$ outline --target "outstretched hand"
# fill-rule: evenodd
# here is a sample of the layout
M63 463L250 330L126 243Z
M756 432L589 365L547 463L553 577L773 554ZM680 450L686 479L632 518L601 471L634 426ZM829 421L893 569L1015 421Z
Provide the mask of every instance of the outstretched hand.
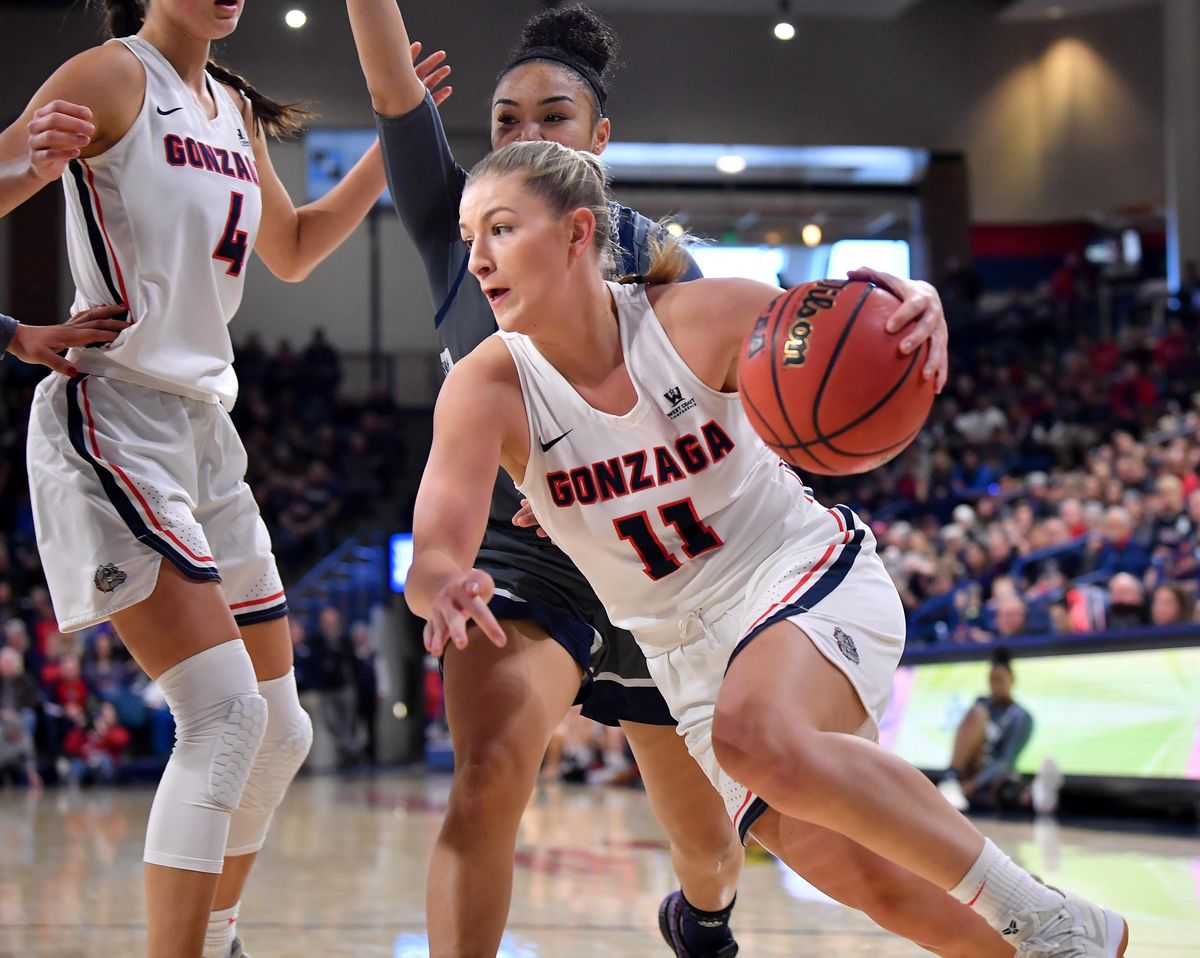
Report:
M75 314L67 324L43 327L18 325L7 350L26 363L44 365L57 372L71 377L79 372L57 353L63 349L109 343L132 324L132 320L117 317L127 313L127 307L122 305L91 308Z
M926 341L930 341L930 351L922 372L922 379L934 381L935 392L940 393L946 384L948 376L948 330L939 294L931 284L923 281L906 280L885 272L863 266L848 273L850 280L869 282L885 289L902 301L900 306L887 321L885 328L890 334L904 330L908 332L901 346L902 353L908 355L919 349Z
M507 643L506 635L487 605L495 591L494 581L490 575L477 569L471 569L457 573L446 580L434 597L429 617L423 631L424 648L432 654L441 657L450 641L459 649L465 649L468 643L468 623L473 620L488 639L499 648Z
M418 60L423 48L421 42L413 41L410 50L415 72L431 95L435 106L440 107L453 93L453 86L440 86L452 72L451 66L444 64L447 56L444 51L436 51L422 60Z

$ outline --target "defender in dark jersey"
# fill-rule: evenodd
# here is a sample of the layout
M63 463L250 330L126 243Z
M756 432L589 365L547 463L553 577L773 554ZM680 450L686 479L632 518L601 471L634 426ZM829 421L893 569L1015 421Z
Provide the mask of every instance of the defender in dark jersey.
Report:
M673 862L683 887L664 903L661 925L677 956L732 956L738 949L728 926L743 850L717 796L690 756L630 634L611 626L589 584L559 549L533 531L512 524L521 502L509 477L500 473L495 486L488 529L476 563L494 576L499 590L492 608L513 632L507 649L452 650L445 658L446 697L457 767L448 813L431 866L427 906L431 948L487 954L496 949L507 917L516 829L551 733L574 700L582 700L585 715L606 724L621 724L637 758L651 802L672 843ZM410 42L394 0L348 0L351 21L376 112L391 194L424 263L446 370L496 330L491 308L467 266L468 253L459 236L458 206L466 173L454 160L434 104L407 64L394 56ZM615 41L605 25L588 11L574 8L543 13L526 28L526 41L501 76L492 107L492 147L520 138L554 139L572 147L603 151L611 125L604 113L604 72ZM613 206L614 246L620 251L616 271L633 274L648 267L650 248L661 227L629 208ZM702 275L693 262L688 278Z

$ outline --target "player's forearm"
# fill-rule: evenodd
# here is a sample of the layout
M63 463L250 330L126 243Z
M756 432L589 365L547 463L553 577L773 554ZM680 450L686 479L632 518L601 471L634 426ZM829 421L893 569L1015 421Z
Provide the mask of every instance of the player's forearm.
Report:
M395 0L347 0L347 7L360 62L375 112L384 116L397 116L415 109L425 97L425 87L414 68L410 51L410 40L400 11Z
M414 553L414 559L405 583L405 598L411 612L427 620L432 609L434 598L452 576L464 572L470 566L457 560L448 549L438 546L423 547L418 546Z
M342 180L321 199L297 209L296 240L293 257L292 279L303 279L353 232L373 207L386 185L379 145L377 141Z

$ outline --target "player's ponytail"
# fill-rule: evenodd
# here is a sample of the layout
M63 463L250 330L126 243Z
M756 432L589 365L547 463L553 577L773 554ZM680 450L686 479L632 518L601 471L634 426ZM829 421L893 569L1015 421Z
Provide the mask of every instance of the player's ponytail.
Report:
M145 17L145 10L140 0L102 0L102 5L105 12L105 27L109 34L114 37L128 36L137 33L143 24Z
M490 176L520 175L527 186L558 214L563 215L584 207L591 209L596 221L593 242L599 256L601 268L607 276L613 269L615 243L612 237L613 228L607 193L607 175L598 157L590 152L574 150L552 141L517 141L483 158L471 171L469 180L478 180Z
M293 136L300 131L306 118L312 114L294 103L285 104L270 98L258 91L241 76L211 60L207 65L208 72L218 81L233 87L250 102L256 125L266 133L279 137ZM114 37L129 36L138 32L144 24L146 13L146 3L142 0L101 0L105 15L105 25L109 34Z
M219 81L235 88L250 102L256 124L268 134L282 138L294 136L303 129L304 121L314 114L295 103L282 103L266 96L256 89L244 78L210 59L207 65L208 73Z
M670 233L665 229L665 224L659 224L664 227L651 237L649 251L650 266L645 273L624 275L617 280L620 284L644 284L648 285L672 283L681 279L691 268L692 260L687 248L688 234L677 236Z

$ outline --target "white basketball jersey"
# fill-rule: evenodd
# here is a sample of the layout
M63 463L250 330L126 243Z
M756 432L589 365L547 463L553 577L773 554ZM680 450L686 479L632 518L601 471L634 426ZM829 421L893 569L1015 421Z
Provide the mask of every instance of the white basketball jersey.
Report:
M215 119L208 119L174 68L154 46L137 36L118 39L143 63L147 89L140 113L123 139L99 157L72 161L62 177L66 195L68 252L76 290L73 311L106 304L127 304L136 324L122 333L110 349L73 349L68 358L80 370L232 407L238 388L227 326L241 300L246 266L259 226L262 200L252 147L239 106L220 83L210 77L207 84L218 109Z
M631 411L618 417L592 408L523 334L499 332L517 364L531 431L530 457L521 488L551 540L568 554L591 583L614 623L642 637L692 610L725 608L741 600L740 587L759 564L794 539L797 531L826 513L806 495L801 481L759 439L742 410L738 396L714 390L699 379L679 356L650 306L644 287L609 284L615 298L625 363L639 398Z

